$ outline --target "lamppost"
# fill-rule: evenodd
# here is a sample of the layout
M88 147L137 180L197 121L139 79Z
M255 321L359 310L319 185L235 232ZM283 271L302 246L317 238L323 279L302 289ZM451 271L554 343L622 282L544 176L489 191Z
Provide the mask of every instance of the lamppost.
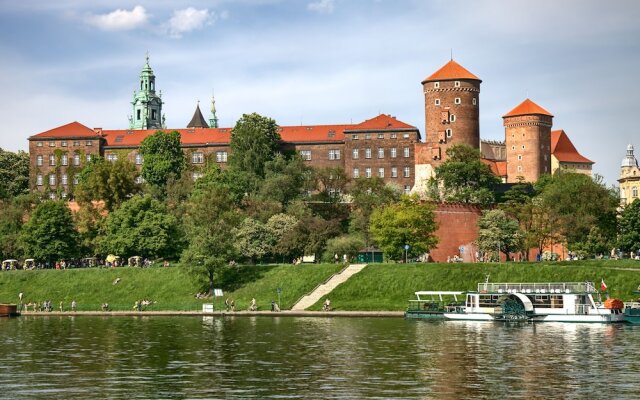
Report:
M405 264L409 263L408 262L408 250L410 247L410 245L406 244L404 245L405 255Z

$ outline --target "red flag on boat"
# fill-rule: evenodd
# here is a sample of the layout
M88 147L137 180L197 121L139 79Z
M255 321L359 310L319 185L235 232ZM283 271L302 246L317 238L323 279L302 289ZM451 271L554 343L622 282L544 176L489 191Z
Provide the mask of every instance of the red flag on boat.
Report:
M602 291L606 291L607 290L607 286L602 278L601 283L601 289Z

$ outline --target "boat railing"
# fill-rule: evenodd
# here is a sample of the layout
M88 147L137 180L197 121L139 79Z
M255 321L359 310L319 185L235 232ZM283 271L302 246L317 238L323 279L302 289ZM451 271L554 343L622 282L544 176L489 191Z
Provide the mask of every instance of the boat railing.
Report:
M523 293L527 294L580 293L593 293L597 292L593 282L568 282L546 283L495 283L486 282L478 284L478 292L496 293Z

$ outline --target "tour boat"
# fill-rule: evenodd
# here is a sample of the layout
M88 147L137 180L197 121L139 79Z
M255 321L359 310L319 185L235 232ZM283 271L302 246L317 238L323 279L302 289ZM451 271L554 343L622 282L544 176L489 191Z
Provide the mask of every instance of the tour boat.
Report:
M624 315L624 321L635 325L640 324L640 301L637 300L632 302L625 302ZM632 293L637 294L635 295L640 295L640 285L637 290Z
M580 322L611 323L624 321L623 304L620 300L612 299L602 302L601 295L596 289L593 282L529 283L493 283L485 282L478 284L478 290L465 292L459 291L423 291L415 292L417 299L411 301L405 314L406 318L428 319L495 321L511 321L518 320L536 322Z

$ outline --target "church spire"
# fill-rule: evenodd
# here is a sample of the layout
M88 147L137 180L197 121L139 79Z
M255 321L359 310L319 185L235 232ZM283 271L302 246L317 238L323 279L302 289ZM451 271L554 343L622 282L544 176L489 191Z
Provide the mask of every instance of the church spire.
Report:
M212 94L211 105L211 117L209 121L209 126L213 128L218 128L218 119L216 114L215 99L214 94Z
M161 96L156 94L155 85L155 76L149 62L149 52L147 51L145 59L145 64L142 69L140 75L140 87L138 92L134 91L132 104L133 108L133 114L129 119L129 129L163 129L162 101Z
M191 120L187 126L187 128L209 128L203 116L199 106L199 100L198 100L195 112Z

